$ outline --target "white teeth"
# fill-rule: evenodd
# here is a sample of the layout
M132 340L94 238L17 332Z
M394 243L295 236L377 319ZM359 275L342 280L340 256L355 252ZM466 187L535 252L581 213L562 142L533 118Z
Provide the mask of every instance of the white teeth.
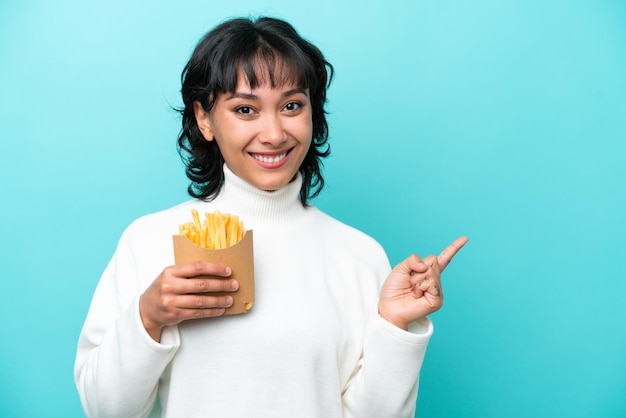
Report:
M276 163L280 161L286 157L287 153L285 152L278 155L273 156L269 156L254 154L252 154L253 158L257 159L259 161L266 163Z

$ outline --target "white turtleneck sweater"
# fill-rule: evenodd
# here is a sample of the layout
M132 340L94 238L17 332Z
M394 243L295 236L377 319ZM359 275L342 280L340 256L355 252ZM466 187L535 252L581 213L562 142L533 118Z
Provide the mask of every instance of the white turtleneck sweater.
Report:
M425 320L406 332L377 316L377 300L380 286L391 270L383 249L371 238L312 207L303 207L298 198L301 185L300 178L279 191L267 192L254 188L224 166L226 181L218 197L212 202L193 200L164 211L143 217L132 223L122 235L115 253L99 281L79 340L75 366L75 379L84 409L89 417L147 417L158 398L156 408L164 417L271 418L317 417L392 418L410 417L414 414L420 368L432 328L430 321ZM153 341L142 326L138 304L138 297L165 267L174 264L172 236L178 233L178 225L190 220L192 207L202 213L217 210L238 215L254 233L254 260L256 302L247 314L188 321L164 329L160 343Z

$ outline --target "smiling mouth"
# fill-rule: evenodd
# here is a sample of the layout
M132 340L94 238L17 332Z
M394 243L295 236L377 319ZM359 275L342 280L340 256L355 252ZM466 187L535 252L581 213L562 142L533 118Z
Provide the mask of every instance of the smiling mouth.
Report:
M278 163L284 159L290 151L286 151L279 154L273 155L269 155L257 154L251 153L250 155L255 159L263 163L270 164L274 164Z

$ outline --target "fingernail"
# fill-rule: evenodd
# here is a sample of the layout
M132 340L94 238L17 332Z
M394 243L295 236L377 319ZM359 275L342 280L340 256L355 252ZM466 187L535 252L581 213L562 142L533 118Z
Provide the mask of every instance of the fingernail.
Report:
M231 289L233 290L237 290L238 286L238 282L236 280L232 280L231 283Z
M233 303L233 298L229 296L226 299L227 306L231 306Z
M229 276L232 274L232 271L230 267L225 267L225 273L228 277Z

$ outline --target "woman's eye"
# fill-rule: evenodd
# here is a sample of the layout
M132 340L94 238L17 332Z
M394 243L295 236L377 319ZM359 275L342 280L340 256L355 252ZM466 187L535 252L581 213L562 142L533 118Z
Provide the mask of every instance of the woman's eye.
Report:
M252 113L252 108L248 106L241 106L236 109L237 114L238 113L244 115L248 115Z
M301 106L301 104L297 102L290 102L286 104L285 109L285 110L290 111L294 111L300 108Z

